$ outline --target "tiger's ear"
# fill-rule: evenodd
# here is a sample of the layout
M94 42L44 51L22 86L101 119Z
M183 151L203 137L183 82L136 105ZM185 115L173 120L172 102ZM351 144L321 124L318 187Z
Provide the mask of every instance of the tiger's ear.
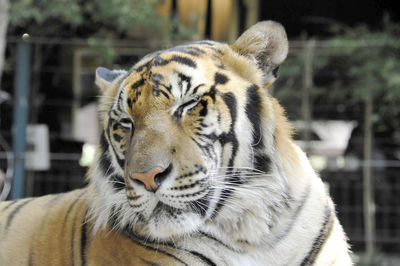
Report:
M95 79L95 83L100 89L102 93L104 93L116 79L118 77L126 73L126 71L122 70L110 70L104 67L98 67L96 70Z
M231 47L238 53L256 61L257 65L264 73L263 85L269 87L276 79L278 75L278 71L280 66L285 59L288 53L288 39L284 27L279 23L272 21L263 21L254 25L244 32L235 42Z

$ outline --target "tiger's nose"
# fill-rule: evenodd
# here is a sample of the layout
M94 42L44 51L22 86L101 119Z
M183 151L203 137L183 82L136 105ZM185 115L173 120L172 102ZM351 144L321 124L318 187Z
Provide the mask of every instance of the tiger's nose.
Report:
M170 171L171 165L166 169L164 169L160 167L156 167L144 173L131 173L130 176L132 179L137 180L144 184L146 190L151 191L156 191Z

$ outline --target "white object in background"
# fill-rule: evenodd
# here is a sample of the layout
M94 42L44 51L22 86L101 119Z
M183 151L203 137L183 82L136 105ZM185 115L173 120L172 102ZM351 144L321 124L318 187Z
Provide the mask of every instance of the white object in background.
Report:
M316 135L317 135L320 140L310 140L308 143L304 140L297 140L296 142L300 147L304 149L308 148L309 155L317 155L331 157L336 157L344 155L345 151L347 147L353 130L357 125L356 121L333 120L325 120L323 121L312 121L309 130ZM294 127L299 131L305 130L308 124L304 121L301 120L293 122Z
M73 126L73 137L75 140L82 141L86 143L96 144L98 135L98 113L96 104L92 103L78 109L74 115Z
M25 160L25 166L27 170L48 170L50 167L50 160L49 137L49 130L47 125L43 124L36 124L32 125L28 125L26 134L27 148Z
M95 144L85 143L82 148L82 156L79 162L80 165L84 167L89 167L92 163L94 161L96 150L96 146Z

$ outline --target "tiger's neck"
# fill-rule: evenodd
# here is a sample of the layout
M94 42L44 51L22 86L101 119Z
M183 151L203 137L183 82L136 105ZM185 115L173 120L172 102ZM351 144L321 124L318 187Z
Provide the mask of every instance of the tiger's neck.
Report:
M217 240L227 248L245 252L260 248L265 254L268 249L272 257L280 252L290 252L284 248L292 245L284 240L291 235L297 235L304 240L304 243L310 242L315 236L312 232L320 229L314 225L322 222L326 212L331 212L333 207L325 192L322 182L316 175L304 153L293 142L291 136L291 129L283 115L281 107L276 101L272 106L276 128L267 128L271 121L263 121L264 132L262 141L264 145L261 150L255 152L261 160L258 164L269 165L269 172L263 176L253 180L252 191L244 189L241 197L241 187L236 188L236 196L226 200L225 208L222 208L212 221L205 224L200 233ZM299 225L309 228L306 235ZM313 202L324 202L318 206L314 206ZM314 213L315 217L310 217L305 213ZM293 246L294 252L298 252L299 247ZM277 246L277 243L282 243L282 247Z

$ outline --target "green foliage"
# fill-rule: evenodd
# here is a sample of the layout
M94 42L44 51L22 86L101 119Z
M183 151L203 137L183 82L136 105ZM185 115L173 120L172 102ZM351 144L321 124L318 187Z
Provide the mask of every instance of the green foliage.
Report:
M329 46L318 49L313 61L314 81L317 87L321 86L324 88L313 88L313 97L318 97L322 95L333 102L343 101L356 103L364 101L371 94L376 102L377 112L381 115L385 114L400 115L400 77L399 73L400 67L400 24L392 23L386 16L381 31L370 31L366 25L362 25L351 28L336 25L332 27L336 35L325 43ZM296 83L296 87L301 88L302 68L304 59L302 53L288 58L281 71L281 76L286 82ZM288 86L281 83L280 86Z
M88 37L94 35L101 35L112 32L115 34L120 34L138 27L146 27L156 29L160 27L161 21L157 16L154 7L158 0L56 0L12 0L10 19L11 30L20 28L32 35L53 37L61 35L75 37Z
M156 39L162 43L169 42L176 39L184 39L189 40L194 38L196 33L195 28L195 22L193 25L185 26L181 23L179 17L173 17L170 22L166 22L166 18L162 17L157 13L156 6L160 0L46 0L13 0L11 5L10 14L10 25L9 34L16 35L27 32L32 36L49 37L64 37L108 39L113 38L122 38L126 39L130 37L149 39Z
M13 0L11 3L11 7L10 24L14 26L24 26L30 23L34 23L40 25L49 20L56 19L61 22L67 23L71 25L78 25L82 23L83 19L80 7L78 1L74 0L41 1L27 0Z
M26 32L35 37L87 38L87 44L97 50L107 65L111 65L116 55L113 45L113 40L124 39L139 39L157 42L158 47L169 46L175 40L192 40L196 34L196 24L185 26L180 22L179 16L175 16L171 19L160 16L157 12L156 7L160 0L44 0L13 0L10 11L10 22L9 35L20 35Z
M91 18L94 23L106 24L120 31L128 30L138 25L146 26L159 27L161 22L160 21L155 13L155 9L154 7L157 2L156 0L110 0L104 1L86 1L83 7L86 13L91 14Z

